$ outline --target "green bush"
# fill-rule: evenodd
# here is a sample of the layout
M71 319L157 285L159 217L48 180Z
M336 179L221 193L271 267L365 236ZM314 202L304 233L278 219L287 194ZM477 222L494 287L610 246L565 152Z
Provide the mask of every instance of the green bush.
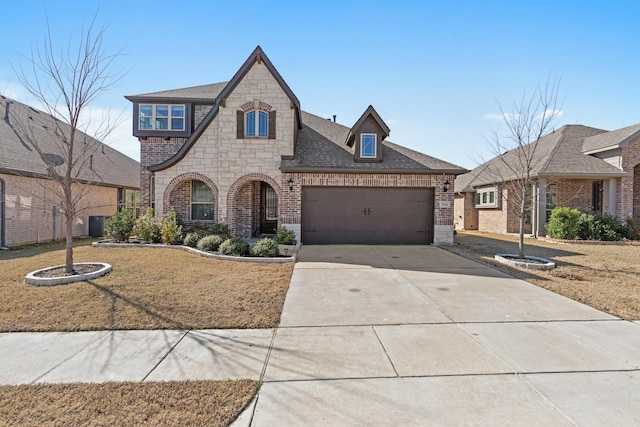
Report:
M135 223L134 211L130 208L125 208L120 211L113 214L110 218L105 221L105 235L110 238L118 242L126 241L131 236Z
M226 238L230 237L230 233L228 225L224 223L215 223L199 221L192 221L187 225L183 227L183 231L189 233L193 232L197 233L203 237L205 236L214 234L219 235L226 236Z
M270 238L263 238L254 244L251 248L250 252L252 256L265 257L277 257L279 254L278 244L274 240Z
M551 237L557 239L565 239L570 240L574 239L578 236L578 232L580 228L580 221L581 215L579 210L561 206L553 209L550 218L546 225L546 229L550 236Z
M210 251L214 252L218 250L220 246L225 240L222 236L216 235L210 235L200 239L197 243L197 248L204 251ZM189 233L192 234L194 233Z
M640 227L635 220L631 216L625 220L624 227L625 233L624 237L630 240L636 240L640 239Z
M618 218L606 213L604 214L582 214L580 218L579 237L586 240L594 240L613 241L628 237L634 231L630 229L629 224L621 222Z
M206 236L201 235L199 232L190 232L185 236L183 240L183 244L190 247L195 248L200 240Z
M144 215L141 216L136 222L133 231L133 235L147 242L157 243L162 240L161 229L154 217L154 212L153 208L147 208Z
M287 228L283 226L279 226L277 229L277 233L275 239L278 244L287 245L295 245L296 243L295 237L295 233Z
M162 220L161 229L162 240L165 244L174 245L180 243L182 235L182 227L180 219L177 213L173 210L166 213Z
M219 248L219 253L226 255L243 256L248 255L250 251L250 247L248 243L242 239L238 237L234 237L224 241Z

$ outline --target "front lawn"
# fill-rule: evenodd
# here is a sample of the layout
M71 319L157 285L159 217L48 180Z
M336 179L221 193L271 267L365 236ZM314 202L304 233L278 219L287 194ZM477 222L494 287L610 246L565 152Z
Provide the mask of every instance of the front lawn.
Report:
M223 261L202 257L186 252L169 249L137 248L95 248L87 245L75 247L74 262L105 261L113 266L113 271L107 275L95 280L51 287L34 287L25 283L24 276L30 271L64 263L64 251L62 247L28 248L0 253L0 298L4 307L0 312L0 332L21 331L68 331L124 329L182 329L271 328L278 325L294 263L275 264Z
M248 380L236 381L197 381L175 382L136 383L72 384L44 384L0 387L0 424L20 426L121 426L155 425L178 426L228 426L257 393L259 383Z
M640 320L640 246L595 245L591 244L561 244L525 238L525 254L551 259L558 265L555 269L548 271L534 271L512 267L497 263L493 258L497 253L517 253L517 236L467 231L457 233L455 246L446 249L470 259L487 264L534 284L606 312L627 320Z

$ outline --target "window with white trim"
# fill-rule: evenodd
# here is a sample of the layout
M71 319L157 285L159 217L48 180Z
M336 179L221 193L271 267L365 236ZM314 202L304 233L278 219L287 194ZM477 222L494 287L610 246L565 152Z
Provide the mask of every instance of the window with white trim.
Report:
M253 110L245 113L245 137L262 137L266 138L269 134L269 116L267 112L259 110Z
M197 180L191 180L191 220L201 220L203 221L214 220L214 197L211 188L204 182Z
M377 135L369 133L362 133L360 140L360 158L375 158L377 155L376 149L376 145Z
M154 130L177 131L185 131L185 105L181 104L139 104L139 117L138 130Z
M476 208L494 208L498 207L498 202L497 187L489 187L476 190L476 195L475 204Z

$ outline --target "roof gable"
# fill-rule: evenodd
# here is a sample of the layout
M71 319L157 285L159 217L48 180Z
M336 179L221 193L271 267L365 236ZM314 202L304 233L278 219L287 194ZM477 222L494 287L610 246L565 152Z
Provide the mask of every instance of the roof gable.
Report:
M640 124L637 124L613 131L607 132L604 131L597 135L586 138L583 142L581 149L582 152L586 154L592 154L600 152L623 147L632 139L640 135Z
M255 49L229 82L228 81L216 97L215 102L213 107L175 155L161 163L156 165L149 166L148 170L152 172L160 171L168 168L176 164L185 157L204 131L218 114L221 106L224 106L226 98L231 94L253 66L257 63L263 63L290 100L291 106L296 112L298 126L301 126L300 109L300 104L298 99L289 87L263 51L259 45Z
M358 131L367 121L370 117L378 126L383 136L382 140L389 136L390 132L389 128L371 104L369 106L362 115L351 128L345 142L350 147L352 147L354 143L356 135Z

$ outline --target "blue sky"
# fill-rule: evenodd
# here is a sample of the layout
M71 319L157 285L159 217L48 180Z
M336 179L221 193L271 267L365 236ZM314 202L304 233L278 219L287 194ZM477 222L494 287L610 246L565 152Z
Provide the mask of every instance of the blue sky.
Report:
M11 67L43 41L47 15L56 45L65 46L97 12L97 23L106 26L104 49L109 52L123 51L113 69L126 73L120 82L93 105L97 108L125 112L127 120L108 142L131 157L139 158L137 140L131 136L130 104L123 96L229 80L257 45L261 46L302 103L303 110L326 117L336 114L338 122L351 127L371 103L391 128L389 140L468 168L474 168L482 158L492 157L488 141L499 111L497 100L506 108L553 75L561 76L559 95L562 101L562 113L555 125L580 124L611 130L640 122L640 29L637 24L640 1L401 1L218 1L106 0L100 1L2 0L3 42L0 46L0 92L24 102L30 102Z

